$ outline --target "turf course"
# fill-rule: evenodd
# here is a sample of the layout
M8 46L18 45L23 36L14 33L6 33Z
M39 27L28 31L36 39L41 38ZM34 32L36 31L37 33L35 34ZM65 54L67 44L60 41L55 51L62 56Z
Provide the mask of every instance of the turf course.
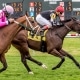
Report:
M28 62L29 65L32 70L33 70L34 74L35 75L29 75L27 71L21 62L20 57L20 55L18 51L13 47L11 47L11 49L6 53L6 57L8 65L8 66L7 70L2 73L0 73L0 80L80 80L80 69L78 69L75 65L70 59L66 58L66 60L61 67L62 68L60 68L56 70L51 70L52 67L56 65L59 61L60 59L58 58L45 53L43 53L36 51L30 50L32 56L36 59L42 62L48 67L47 69L43 69L43 68L29 61ZM65 50L74 56L77 60L78 61L80 62L80 38L65 38L63 48ZM1 69L2 65L0 62L0 67Z

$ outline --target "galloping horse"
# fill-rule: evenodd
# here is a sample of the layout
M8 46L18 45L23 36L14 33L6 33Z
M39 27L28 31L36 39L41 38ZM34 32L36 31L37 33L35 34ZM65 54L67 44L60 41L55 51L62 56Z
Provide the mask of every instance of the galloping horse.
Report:
M21 55L21 60L24 65L26 68L28 70L29 74L34 74L28 65L26 60L29 60L44 68L47 68L46 65L43 64L42 62L38 61L31 57L30 53L29 53L29 47L28 46L27 40L28 40L28 33L27 30L22 30L15 37L12 41L11 43L20 52ZM34 28L37 24L32 17L28 17L27 15L26 18L28 18L28 20L26 19L26 26L28 26L30 28L32 25ZM29 22L28 21L29 20ZM29 23L30 22L30 24ZM24 24L25 24L25 23ZM31 25L30 24L31 24Z
M45 36L46 39L45 42L43 42L42 46L44 47L44 51L49 53L50 54L60 58L61 60L56 66L51 69L53 70L60 67L65 60L65 56L66 56L71 59L72 59L72 60L76 65L79 69L80 67L80 66L78 62L72 57L74 56L72 56L62 49L63 42L65 37L67 34L68 33L71 31L76 31L74 32L80 33L80 22L78 21L74 18L73 17L70 21L66 22L65 21L65 25L59 28L51 29L48 30ZM41 42L32 40L30 39L28 39L28 43L29 47L30 48L40 51L41 49ZM37 44L37 45L34 44L38 43Z
M0 28L0 38L1 36L0 41L0 60L3 65L3 68L0 69L0 73L1 72L7 69L7 64L5 56L5 54L11 46L11 42L13 46L20 51L21 55L21 60L24 65L30 74L34 74L33 73L29 67L28 67L25 56L27 56L28 60L32 61L40 66L44 67L42 68L47 68L43 63L38 61L34 59L30 56L28 47L27 43L27 30L28 30L31 31L31 28L27 27L25 27L29 25L30 26L28 22L25 21L27 21L26 16L26 15L21 17L17 19L16 18L16 22L15 20L14 23L7 26L3 28ZM32 20L32 18L29 18L29 21L31 19ZM33 24L33 21L31 21L32 22ZM34 23L33 25L35 26ZM26 30L24 29L28 29Z
M56 66L51 69L54 69L59 68L61 65L65 60L65 56L66 56L72 60L76 65L79 69L80 67L79 63L75 60L73 56L69 54L65 51L62 49L62 45L64 40L64 38L67 34L68 32L73 31L80 33L80 22L79 22L75 19L71 18L73 19L68 20L70 21L65 22L65 25L62 27L53 29L49 29L46 34L45 36L46 40L47 41L41 41L43 42L37 41L36 41L29 39L26 40L25 37L26 36L25 33L22 32L20 35L18 32L18 34L12 42L13 45L20 51L21 55L21 57L26 56L27 59L33 61L34 61L29 54L29 52L28 47L35 50L40 51L41 51L41 50L43 47L44 51L44 52L48 52L50 54L58 57L62 59L61 60ZM26 63L25 59L24 57L24 62L22 59L22 62ZM29 67L28 71L31 71ZM27 48L26 46L27 44ZM40 47L42 46L42 48ZM41 64L40 62L39 64Z
M22 30L25 26L21 25L26 22L26 18L27 17L23 16L17 19L15 20L17 21L13 21L15 22L3 28L0 28L0 60L3 65L3 68L0 69L0 73L1 72L7 69L7 63L5 57L5 52L7 52L7 50L8 50L10 46L8 46L12 43L11 42L17 34L18 32ZM20 28L20 26L21 26L21 27ZM27 28L27 27L26 26L26 28Z

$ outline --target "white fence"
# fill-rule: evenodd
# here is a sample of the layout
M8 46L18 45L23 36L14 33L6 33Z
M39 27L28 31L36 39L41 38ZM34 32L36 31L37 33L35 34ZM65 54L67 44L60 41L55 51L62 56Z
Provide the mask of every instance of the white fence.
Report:
M65 37L76 38L80 37L80 34L67 34L67 36Z

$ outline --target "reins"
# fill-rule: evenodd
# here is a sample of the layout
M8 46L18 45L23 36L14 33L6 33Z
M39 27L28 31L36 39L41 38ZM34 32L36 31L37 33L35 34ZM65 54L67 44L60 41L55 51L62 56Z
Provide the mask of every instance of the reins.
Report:
M64 25L70 32L71 30L71 28L66 25Z
M26 19L28 22L32 30L35 30L32 28L34 28L26 15L25 14Z
M72 30L70 27L65 24L64 26L70 31ZM59 38L62 39L60 35L58 33L56 29L56 36L57 34Z
M18 24L20 26L26 30L31 31L31 29L23 24L19 23L18 21L14 20L14 23Z
M27 16L25 15L26 16L26 20L27 20L32 30L37 29L35 28L39 28L39 25L38 25L34 27L32 25Z

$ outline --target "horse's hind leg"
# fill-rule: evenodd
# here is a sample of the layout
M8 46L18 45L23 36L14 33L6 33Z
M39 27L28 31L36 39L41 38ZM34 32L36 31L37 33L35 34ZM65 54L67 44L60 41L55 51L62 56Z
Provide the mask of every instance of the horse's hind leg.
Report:
M29 73L29 74L33 74L32 70L30 69L27 63L27 61L25 57L26 56L21 54L21 61L24 65Z
M21 53L21 60L24 65L30 74L34 74L33 73L29 67L27 63L27 61L25 57L26 56Z
M69 54L65 51L61 49L60 52L60 54L61 52L63 56L66 56L72 60L78 68L80 68L80 64L76 61L78 60L74 60L76 59L71 55Z
M3 65L3 68L0 69L0 72L2 72L6 70L7 68L7 63L5 58L5 54L0 54L0 60Z
M43 64L43 63L36 60L30 56L26 56L26 60L27 59L37 64L38 65L44 67L42 68L47 68L47 66Z
M60 58L61 60L56 66L51 69L53 70L59 68L65 60L64 56L60 54L62 53L59 52L55 49L53 49L50 53L50 54Z
M43 68L47 68L45 65L40 62L36 60L31 57L28 50L27 49L25 50L19 53L21 53L21 60L24 65L27 69L29 73L29 74L33 74L33 73L27 64L27 60L29 60L43 67ZM26 52L25 53L25 51L26 51Z

